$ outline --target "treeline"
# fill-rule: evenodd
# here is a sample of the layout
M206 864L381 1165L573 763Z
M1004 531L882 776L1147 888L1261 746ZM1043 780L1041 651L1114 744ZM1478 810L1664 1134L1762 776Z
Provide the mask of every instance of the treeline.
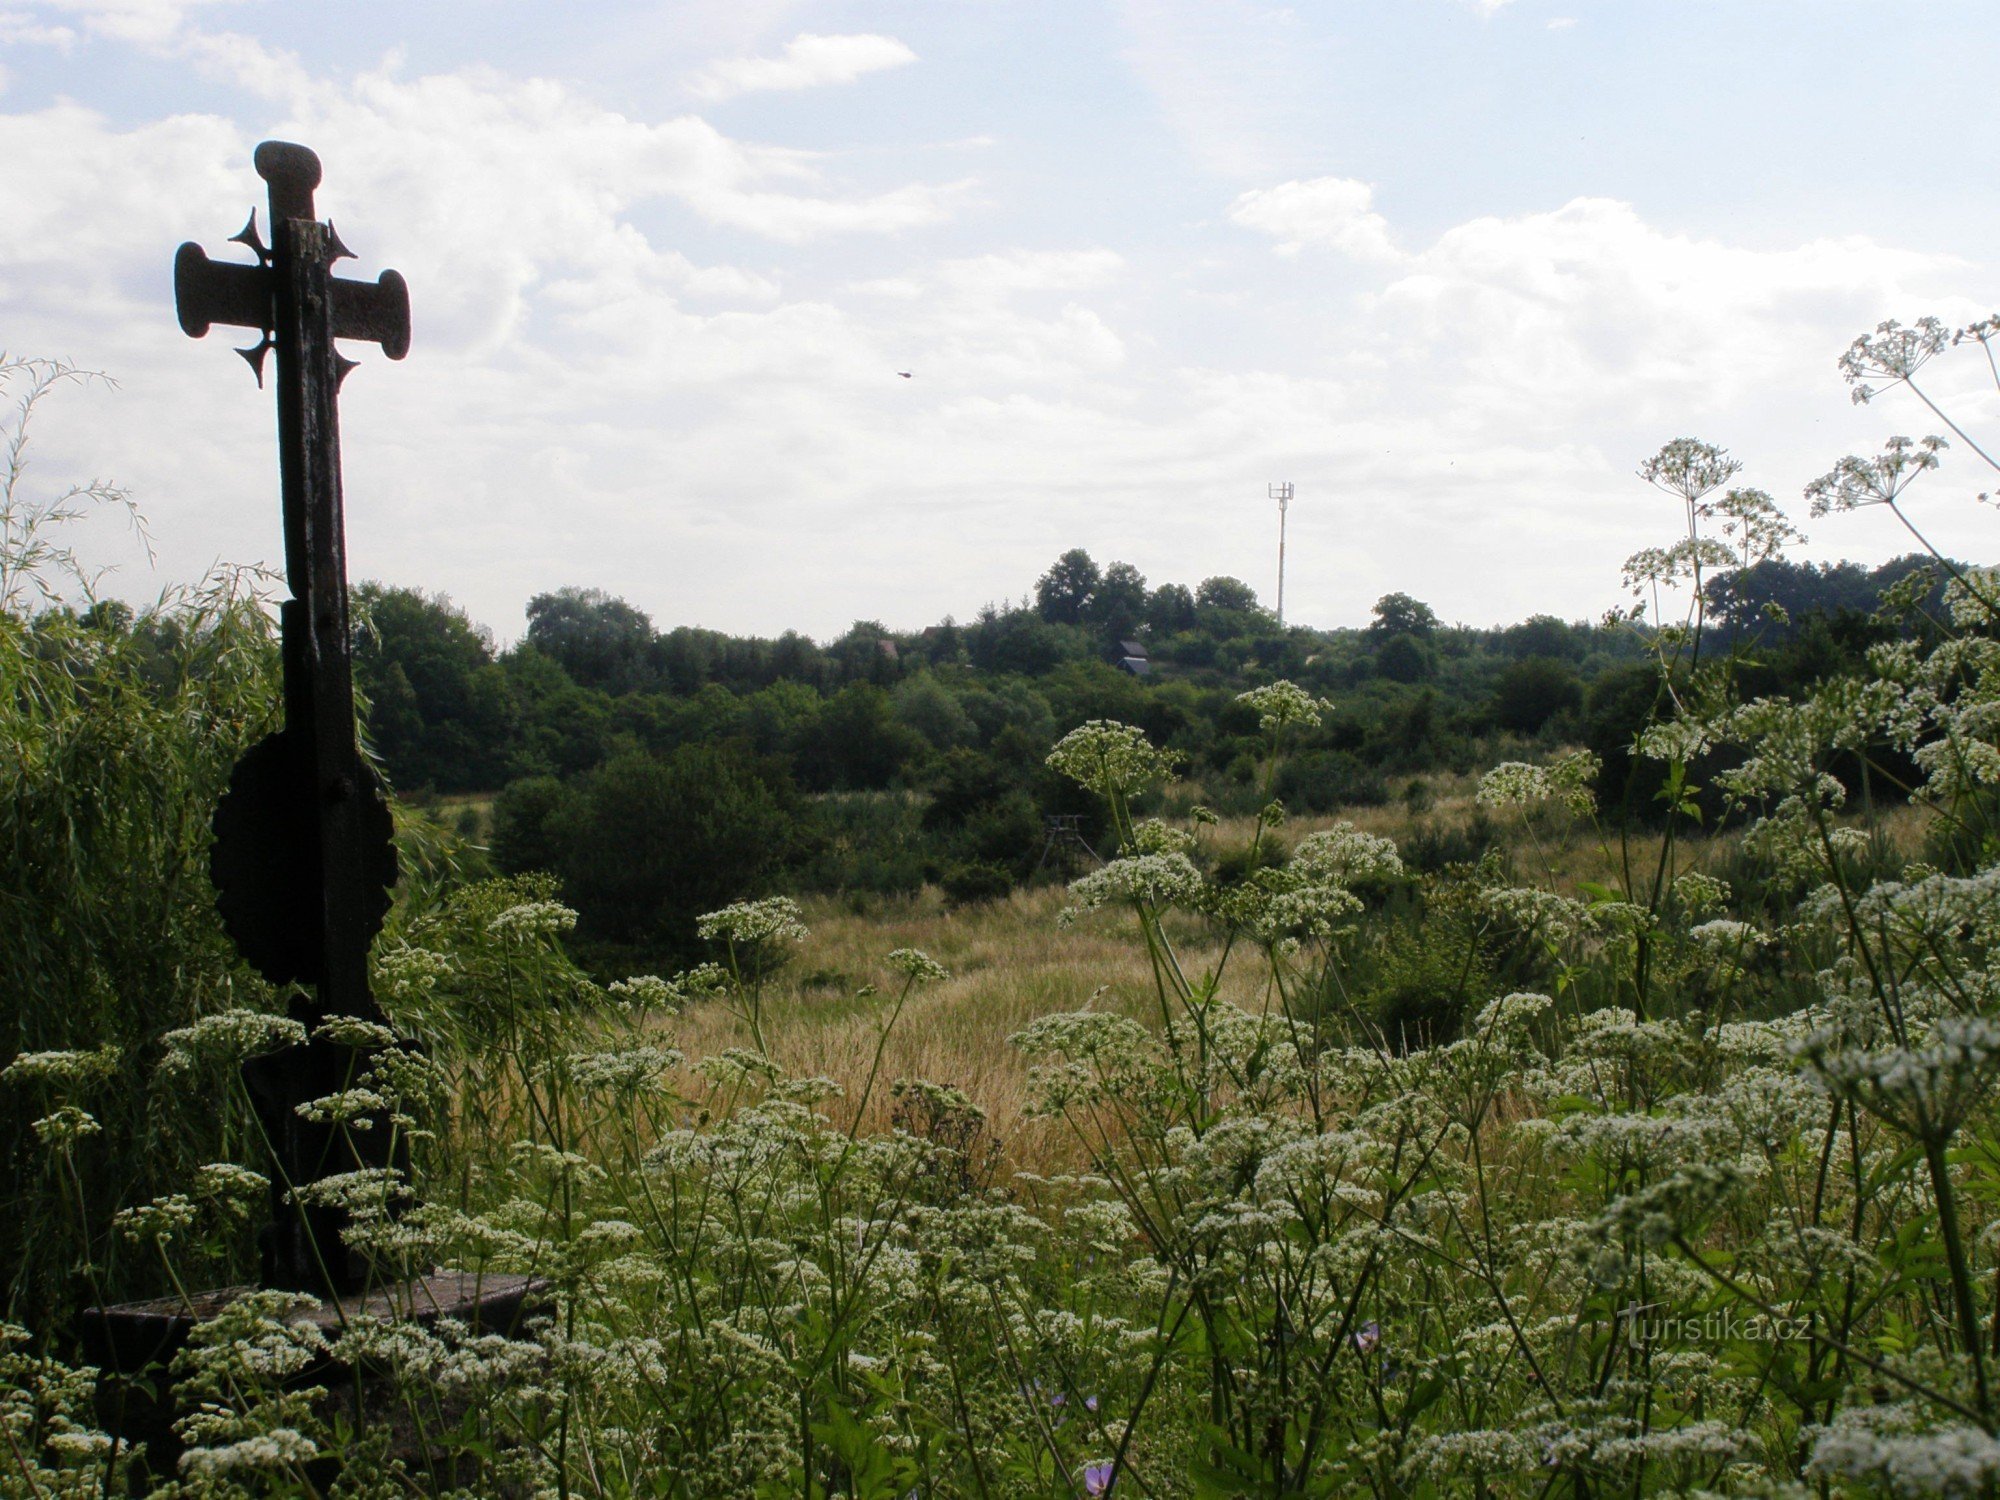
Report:
M1288 677L1338 705L1283 764L1277 795L1302 812L1385 801L1427 771L1483 766L1516 742L1586 742L1605 756L1615 806L1631 735L1652 709L1658 685L1643 632L1628 621L1568 622L1546 615L1493 630L1446 624L1409 594L1385 595L1360 630L1281 626L1248 585L1229 577L1152 586L1127 563L1101 567L1080 548L1059 557L1022 601L904 633L865 619L834 640L740 637L689 627L660 630L643 610L595 589L567 588L530 600L526 638L505 652L445 596L367 583L356 590L357 660L372 747L403 794L493 793L490 854L502 871L553 870L583 914L583 938L624 951L682 951L698 911L771 886L890 891L938 881L963 900L1000 893L1046 863L1045 817L1064 811L1090 817L1041 767L1052 740L1088 718L1119 718L1180 754L1204 798L1225 812L1250 807L1258 726L1234 695L1261 682ZM1717 631L1764 654L1751 665L1773 682L1812 680L1896 629L1871 616L1885 586L1909 583L1912 559L1875 569L1769 563L1715 580L1707 603Z

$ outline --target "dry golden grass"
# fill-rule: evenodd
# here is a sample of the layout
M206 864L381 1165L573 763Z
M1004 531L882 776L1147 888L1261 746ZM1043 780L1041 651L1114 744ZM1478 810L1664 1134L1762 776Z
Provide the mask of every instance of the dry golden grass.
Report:
M1046 1165L1069 1157L1068 1146L1023 1116L1027 1061L1006 1040L1040 1015L1090 1007L1153 1022L1159 1013L1152 975L1127 912L1096 913L1064 929L1055 924L1066 895L1059 886L1019 890L1006 900L952 912L933 889L908 898L856 905L825 897L802 902L809 935L786 966L769 981L764 999L764 1030L775 1060L794 1076L826 1076L844 1087L850 1110L864 1089L879 1037L903 981L884 961L895 948L921 948L952 972L949 981L914 991L890 1035L864 1126L886 1126L890 1110L889 1085L898 1078L920 1078L958 1088L983 1110L1014 1166ZM692 1059L751 1043L748 1026L718 1002L700 1006L673 1022L676 1042ZM1187 964L1211 966L1218 954L1191 924L1173 934ZM1243 967L1223 992L1238 1003L1255 1003L1255 972ZM878 993L856 997L863 985L874 985Z
M920 948L952 971L950 981L915 991L890 1034L863 1125L872 1129L888 1124L893 1080L916 1077L958 1088L985 1112L1012 1168L1043 1170L1077 1165L1074 1144L1024 1113L1027 1061L1006 1039L1041 1015L1090 1006L1156 1024L1160 1005L1143 943L1128 910L1103 910L1062 929L1055 918L1068 899L1060 886L1038 886L987 905L953 911L933 888L906 898L855 900L816 896L801 903L810 935L766 986L763 1028L775 1059L793 1076L826 1076L843 1087L846 1102L831 1106L838 1120L860 1099L901 979L884 961L895 948ZM1590 823L1555 811L1492 813L1504 833L1518 879L1576 893L1582 881L1623 885L1622 866L1643 900L1660 853L1660 836L1639 832L1602 841ZM1434 829L1462 825L1473 815L1477 777L1432 777L1432 802L1420 818L1399 804L1289 820L1279 834L1288 846L1341 820L1403 843L1421 821ZM691 1059L751 1044L749 1027L720 1003L705 1003L674 1021L675 1041ZM1741 833L1729 830L1680 844L1675 867L1721 871L1734 857ZM1207 971L1221 954L1217 940L1192 920L1170 923L1170 934L1191 977ZM1240 953L1224 975L1223 998L1254 1010L1264 1003L1260 966L1254 954ZM1921 841L1922 814L1898 808L1877 820L1892 846L1912 858ZM1200 836L1217 850L1247 845L1255 829L1252 818L1227 819Z

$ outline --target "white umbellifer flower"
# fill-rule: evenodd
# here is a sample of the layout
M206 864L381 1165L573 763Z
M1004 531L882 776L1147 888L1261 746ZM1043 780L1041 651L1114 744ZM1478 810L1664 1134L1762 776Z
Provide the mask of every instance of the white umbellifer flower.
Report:
M1474 1033L1484 1039L1496 1041L1522 1037L1542 1015L1553 1009L1554 1001L1548 996L1531 992L1515 992L1489 1003L1478 1014L1473 1023Z
M1069 891L1076 901L1059 916L1059 921L1073 921L1076 915L1116 900L1158 907L1192 903L1202 890L1201 874L1184 853L1145 855L1115 860L1070 884Z
M331 1041L341 1046L365 1050L395 1047L397 1040L396 1033L388 1026L360 1017L344 1015L334 1015L326 1018L313 1032L316 1037Z
M1157 818L1147 818L1134 824L1128 848L1132 854L1170 854L1191 852L1195 845L1194 835L1186 831L1174 828Z
M1815 517L1877 505L1893 504L1921 473L1939 467L1938 453L1947 446L1943 439L1932 435L1916 441L1901 435L1889 438L1880 454L1871 459L1849 454L1838 461L1833 469L1808 485L1805 492Z
M1828 1030L1814 1034L1796 1048L1808 1068L1833 1092L1851 1097L1867 1109L1921 1139L1948 1137L1987 1099L1996 1073L2000 1073L2000 1024L1980 1017L1950 1017L1938 1021L1925 1041L1906 1047L1837 1049L1839 1040Z
M403 943L383 951L375 960L375 978L381 992L394 999L408 1003L420 1000L432 992L440 980L447 978L457 970L454 962L445 954Z
M1807 1471L1816 1475L1862 1482L1896 1496L1971 1496L1987 1493L2000 1473L2000 1441L1966 1424L1924 1428L1908 1404L1852 1407L1837 1414L1832 1422L1819 1430Z
M192 1026L171 1031L162 1038L165 1051L159 1067L170 1076L188 1071L203 1062L229 1067L280 1047L301 1044L307 1040L307 1030L301 1023L286 1016L240 1008L235 1008L199 1018Z
M302 1463L318 1455L318 1446L310 1439L289 1427L279 1427L225 1445L189 1448L180 1458L180 1471L185 1476L198 1479L223 1480L236 1475L272 1470Z
M1491 768L1482 778L1475 799L1483 805L1500 806L1523 804L1544 800L1552 794L1552 788L1543 768L1524 762L1505 762Z
M1069 732L1051 751L1045 764L1102 796L1130 796L1171 775L1180 758L1174 753L1155 749L1138 728L1109 720L1092 720Z
M639 975L612 982L607 987L607 992L626 1008L641 1011L672 1012L678 1008L684 997L674 985L656 975Z
M1671 890L1685 912L1696 914L1726 907L1731 896L1731 889L1727 881L1701 872L1691 871L1679 876L1673 881Z
M384 1094L372 1088L358 1087L340 1091L298 1104L294 1110L301 1118L318 1123L335 1123L359 1130L371 1129L374 1123L373 1116L386 1112L390 1102Z
M290 1194L292 1201L311 1206L330 1206L342 1208L363 1217L382 1214L395 1202L409 1199L414 1194L401 1173L392 1167L359 1168L293 1187Z
M1688 936L1696 944L1716 952L1737 953L1768 945L1772 940L1769 935L1749 923L1718 917L1689 929Z
M782 941L802 941L809 935L796 902L787 897L778 896L751 902L740 902L701 916L697 922L697 934L704 939L744 945Z
M1262 943L1271 944L1307 937L1325 940L1341 930L1342 921L1363 911L1363 903L1340 883L1308 880L1292 874L1289 869L1266 869L1222 894L1218 903L1221 916Z
M1495 887L1479 891L1479 900L1486 908L1525 929L1538 930L1553 940L1562 941L1588 931L1592 925L1589 909L1576 900L1534 887Z
M1295 723L1315 723L1333 707L1332 700L1317 699L1289 680L1281 680L1237 695L1236 701L1252 708L1258 713L1260 726L1267 730L1278 730Z
M943 983L951 977L948 970L920 950L902 948L892 951L888 956L888 964L914 982L923 983Z
M647 1045L624 1049L571 1054L566 1061L570 1079L582 1088L601 1088L630 1093L650 1086L683 1059L676 1049Z
M1887 386L1908 380L1925 363L1948 346L1950 339L1949 329L1936 317L1924 317L1908 328L1893 318L1879 323L1874 333L1858 336L1837 362L1843 378L1853 387L1852 401L1863 405ZM1867 384L1871 379L1887 382L1883 388Z
M1522 762L1506 762L1494 767L1482 778L1475 800L1486 806L1527 805L1549 800L1559 801L1578 814L1588 814L1596 808L1593 787L1602 765L1592 752L1580 751L1561 757L1545 767Z
M121 1210L114 1216L113 1223L127 1238L137 1242L151 1242L164 1246L194 1225L197 1219L197 1208L191 1199L181 1193L161 1196L147 1204Z
M1638 735L1637 746L1639 753L1649 759L1670 763L1686 763L1694 761L1714 747L1715 741L1712 727L1692 718L1685 717L1649 725Z
M92 1115L75 1106L65 1105L48 1115L33 1121L31 1127L38 1139L46 1145L59 1150L68 1148L86 1137L100 1133L102 1127Z
M1401 875L1404 868L1394 841L1361 831L1345 820L1326 830L1306 836L1294 851L1285 868L1310 880L1348 885L1369 880L1392 879Z
M269 1189L269 1180L257 1172L232 1163L211 1163L198 1168L194 1188L195 1195L206 1198L252 1199Z
M123 1051L115 1045L108 1044L93 1050L55 1050L19 1053L0 1073L0 1080L15 1084L36 1084L59 1087L72 1087L104 1082L114 1076Z
M540 900L521 903L502 911L488 923L488 930L497 936L522 939L560 934L574 929L577 918L576 912L556 901Z

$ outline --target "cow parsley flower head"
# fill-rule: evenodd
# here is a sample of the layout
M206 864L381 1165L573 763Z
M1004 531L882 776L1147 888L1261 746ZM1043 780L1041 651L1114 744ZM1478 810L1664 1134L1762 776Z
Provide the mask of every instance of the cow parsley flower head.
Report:
M1137 854L1158 854L1187 853L1195 847L1195 837L1185 830L1174 828L1158 818L1148 818L1134 824L1129 844L1130 851Z
M1347 886L1370 881L1395 879L1403 874L1404 867L1395 843L1386 837L1366 833L1344 820L1327 829L1307 836L1299 843L1286 867L1292 873L1311 881Z
M518 904L499 913L488 924L489 931L500 937L522 939L556 935L570 931L575 925L578 916L574 910L552 900L537 900Z
M1282 679L1270 684L1239 694L1235 701L1248 705L1258 713L1260 728L1275 731L1296 723L1315 723L1334 706L1330 700L1316 699L1294 683Z
M1647 482L1675 497L1692 503L1721 486L1741 470L1742 464L1728 454L1726 449L1691 438L1680 438L1667 443L1656 455L1643 462L1638 472Z
M100 1133L102 1128L96 1119L87 1112L73 1105L64 1105L48 1115L33 1121L31 1127L37 1138L45 1145L57 1150L65 1150L85 1138Z
M128 1239L136 1243L151 1243L163 1247L194 1226L198 1216L197 1207L189 1196L182 1194L172 1194L159 1197L146 1204L120 1210L113 1218L113 1225Z
M1731 889L1728 881L1697 871L1689 871L1675 878L1670 889L1684 911L1692 915L1725 909L1731 896Z
M918 983L943 983L951 977L949 971L922 951L911 948L901 948L890 952L887 961L889 965L912 981Z
M114 1043L92 1050L53 1050L19 1053L0 1073L0 1081L18 1085L32 1084L60 1088L84 1087L109 1081L114 1075L123 1052Z
M1844 380L1853 388L1851 398L1855 404L1864 404L1889 386L1906 381L1951 341L1950 331L1936 317L1925 317L1909 328L1892 319L1879 323L1874 333L1858 336L1837 362Z
M1199 871L1184 853L1143 855L1115 860L1072 883L1069 888L1075 903L1059 914L1058 922L1065 926L1081 913L1114 902L1128 902L1158 908L1174 905L1189 905L1198 899L1204 885Z
M623 1008L642 1013L670 1013L678 1009L682 996L671 983L655 975L638 975L611 982L606 989L614 1002Z
M1882 453L1870 459L1851 454L1839 460L1833 469L1807 486L1805 493L1815 517L1877 505L1893 504L1922 473L1940 466L1939 452L1949 445L1935 434L1915 441L1906 436L1894 436L1885 443Z
M1749 923L1725 918L1715 918L1697 925L1689 930L1688 937L1699 946L1719 953L1730 954L1741 953L1770 944L1769 936Z
M796 901L781 896L750 902L738 902L702 916L697 921L697 934L705 940L719 940L736 946L788 941L803 941L809 934Z
M280 1047L301 1044L307 1040L307 1027L290 1017L236 1007L202 1017L191 1026L168 1032L163 1038L164 1052L159 1069L169 1076L184 1073L206 1063L229 1068Z
M1475 800L1486 806L1530 805L1551 800L1560 802L1574 812L1587 815L1596 808L1593 787L1601 769L1601 760L1592 752L1585 750L1565 755L1543 767L1521 762L1506 762L1494 767L1482 778Z
M1055 746L1045 761L1051 768L1102 796L1131 796L1172 775L1180 759L1175 753L1154 748L1138 728L1109 720L1092 720L1067 733Z

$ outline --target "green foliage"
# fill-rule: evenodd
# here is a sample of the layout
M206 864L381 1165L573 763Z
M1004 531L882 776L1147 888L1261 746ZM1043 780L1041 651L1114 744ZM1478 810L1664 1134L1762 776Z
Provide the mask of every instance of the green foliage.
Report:
M762 893L795 852L799 819L795 793L781 768L752 758L735 745L687 745L660 757L637 753L622 755L581 779L553 814L556 869L567 897L578 907L580 937L646 956L693 953L696 916L733 900Z
M945 870L939 882L949 903L955 907L977 905L1005 898L1013 888L1013 879L1006 869L991 863L959 863Z
M510 782L493 801L490 852L495 867L505 876L558 869L562 854L562 821L559 814L566 795L562 782L554 776L535 776Z
M553 593L536 595L527 603L528 643L563 668L571 680L584 687L616 692L638 686L651 672L650 656L654 637L650 619L634 607L597 589L565 587Z
M1416 634L1403 632L1387 636L1375 653L1375 670L1389 681L1406 684L1418 683L1431 676L1434 671L1432 657Z
M1951 566L1934 635L1888 635L1840 671L1780 694L1701 632L1704 585L1784 530L1721 449L1680 438L1640 471L1678 500L1687 538L1634 556L1643 593L1687 586L1689 620L1653 622L1647 672L1602 676L1583 706L1626 804L1651 787L1655 827L1599 812L1612 773L1587 751L1503 760L1481 779L1471 820L1435 818L1401 846L1347 822L1294 831L1274 795L1288 766L1361 750L1407 768L1465 754L1474 654L1466 631L1427 632L1438 682L1414 693L1371 684L1366 717L1286 680L1238 693L1185 682L1131 699L1182 744L1100 716L1069 728L1038 770L1018 752L1034 703L1016 694L941 755L899 719L873 627L851 632L832 700L773 700L766 733L912 735L895 773L930 766L932 801L883 790L832 795L853 828L958 841L1056 797L1053 776L1100 803L1116 857L1073 882L1062 922L1127 920L1146 987L1139 1010L1103 993L1022 1026L1021 1136L1068 1152L1046 1171L1004 1173L986 1119L950 1084L884 1077L889 1041L918 988L951 980L926 954L898 947L853 997L861 1066L801 1077L775 1060L766 979L808 934L764 863L689 920L714 963L600 987L563 950L573 920L546 876L461 888L427 877L376 956L376 985L405 1037L368 1081L413 1143L414 1179L324 1183L386 1287L438 1265L540 1278L548 1312L510 1338L365 1314L314 1325L287 1294L248 1294L203 1326L170 1372L185 1413L176 1494L1039 1495L1532 1497L1984 1495L2000 1480L2000 871L1990 860L2000 691L2000 573ZM253 611L240 655L217 650L225 622L5 614L24 859L11 900L38 900L32 965L0 949L42 1026L91 1028L60 1050L16 1054L0 1076L9 1108L36 1110L14 1217L47 1225L80 1208L76 1276L101 1281L122 1244L183 1284L218 1271L241 1173L210 1162L93 1228L77 1164L144 1091L206 1065L212 1087L153 1104L202 1130L240 1110L233 1070L109 988L208 972L184 857L198 786L196 738L157 709L269 701L269 634ZM515 847L549 833L585 918L665 943L681 876L776 860L804 818L779 765L738 744L748 696L710 679L666 709L620 700L617 751L564 784L524 782L508 811ZM127 1477L88 1413L88 1380L1 1330L6 1489L109 1493ZM1137 811L1187 761L1236 768L1259 804L1249 833ZM1938 450L1899 439L1814 486L1826 509L1897 504ZM1909 382L1953 340L1930 321L1858 339L1842 367L1871 397ZM1943 868L1901 863L1865 787L1898 765ZM672 1046L677 1011L716 1006L748 1030L750 1045L689 1060ZM1127 691L1078 664L1047 686L1056 719ZM382 1420L351 1424L316 1375L363 1370ZM946 875L954 899L1006 888L1007 871L967 864ZM236 1009L200 1035L267 1041L273 1017ZM1208 638L1216 656L1288 645L1249 630ZM851 747L826 781L863 779Z
M1515 662L1503 670L1495 686L1492 713L1500 727L1524 734L1537 733L1558 716L1581 707L1584 693L1575 669L1567 663L1547 656L1530 656Z
M1101 576L1098 566L1083 549L1077 548L1064 553L1037 582L1035 591L1036 607L1042 618L1053 623L1075 625L1083 623L1100 584Z
M428 787L447 792L489 789L505 778L505 749L515 730L515 707L508 677L495 663L490 636L442 596L427 596L419 591L364 583L353 592L353 613L357 622L355 661L357 684L369 702L368 722L374 752L394 766L404 788Z
M1397 592L1382 596L1372 608L1373 618L1368 628L1369 634L1384 641L1400 636L1427 638L1435 632L1439 623L1433 609L1406 593Z

